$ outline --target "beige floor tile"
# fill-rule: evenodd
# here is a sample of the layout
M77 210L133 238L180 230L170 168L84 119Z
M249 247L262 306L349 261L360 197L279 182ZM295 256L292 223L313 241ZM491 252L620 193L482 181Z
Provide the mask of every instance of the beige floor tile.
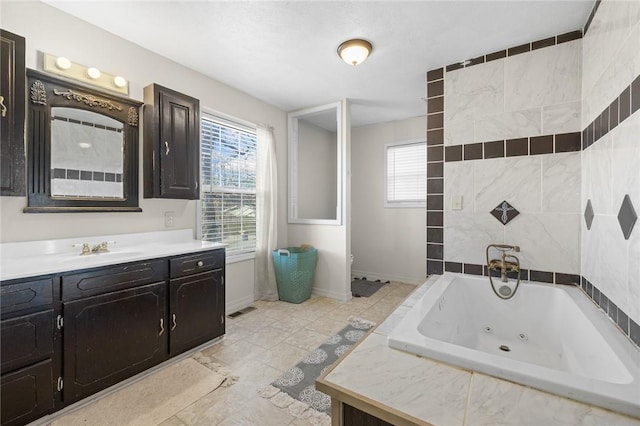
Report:
M244 341L254 344L263 348L268 349L272 348L280 343L289 337L289 333L279 329L271 326L267 326L260 329L255 333L246 337Z
M208 426L220 424L223 420L242 408L248 396L231 391L237 384L229 388L220 389L201 398L194 403L180 411L175 415L188 426Z
M306 327L316 321L306 320L291 316L288 316L273 323L271 326L280 330L284 331L288 333L292 333Z
M258 397L248 399L240 411L238 410L218 424L221 426L228 426L232 425L245 426L253 425L268 426L279 426L288 425L294 418L284 409L279 408L274 405L268 400Z
M307 355L309 351L286 343L281 343L281 344L265 353L259 360L264 363L283 372L293 367Z
M216 347L211 348L203 351L203 354L214 357L217 360L222 364L233 369L237 364L241 363L245 360L260 357L266 352L266 349L242 340L225 346L218 350L214 350Z
M157 426L185 426L185 425L180 419L175 416L172 416L172 417L161 423Z
M330 317L326 317L324 318L320 318L314 321L309 322L305 327L305 328L316 332L325 335L330 336L336 333L348 324L343 321L337 321Z
M303 349L307 351L311 351L315 349L327 339L329 335L322 334L306 329L302 329L290 335L290 337L285 340L285 343Z

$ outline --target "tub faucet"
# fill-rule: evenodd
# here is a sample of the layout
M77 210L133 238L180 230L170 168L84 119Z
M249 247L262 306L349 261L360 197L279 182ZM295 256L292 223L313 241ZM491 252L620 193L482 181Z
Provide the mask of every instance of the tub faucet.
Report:
M519 259L515 256L507 253L511 251L518 252L520 251L519 246L514 246L502 244L494 244L487 246L486 252L487 256L487 267L490 276L492 270L500 270L502 282L508 282L508 272L519 272L520 268ZM501 259L495 259L489 260L489 248L493 248L501 251ZM506 260L508 259L512 259L514 261Z

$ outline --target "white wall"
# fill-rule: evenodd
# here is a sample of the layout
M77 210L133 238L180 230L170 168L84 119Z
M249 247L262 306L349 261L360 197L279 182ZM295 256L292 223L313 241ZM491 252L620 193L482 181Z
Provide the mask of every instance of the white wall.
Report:
M341 131L342 145L338 157L339 166L343 176L341 184L343 194L343 201L341 205L341 213L342 219L340 225L292 224L288 225L288 246L298 246L302 244L310 244L318 249L318 263L314 275L313 294L343 301L351 299L350 282L351 222L351 139L350 106L348 100L341 100Z
M424 281L426 274L425 262L426 256L426 225L424 208L384 208L384 143L421 138L425 138L426 116L406 120L360 127L352 129L352 251L355 258L351 272L353 276L365 276L369 278L399 281L418 284Z
M337 137L335 133L299 119L298 124L298 154L297 205L299 218L310 219L336 219L337 195Z
M251 96L198 73L40 2L1 2L0 27L26 38L26 63L29 68L42 69L40 51L64 56L78 63L99 68L130 80L130 97L142 101L144 87L154 82L200 99L201 105L253 123L265 123L274 126L281 193L286 194L287 130L286 113ZM140 167L140 205L142 213L23 214L22 210L26 205L26 197L1 197L0 242L48 239L163 230L164 226L164 211L174 211L176 228L195 228L196 201L148 199L142 199L142 161ZM253 296L253 260L230 266L227 276L227 290L237 301L226 301L233 304ZM279 242L286 243L286 197L279 199Z
M637 111L582 152L582 193L581 208L583 213L589 199L595 214L590 230L582 219L582 275L601 292L596 294L590 287L588 291L597 302L600 298L600 293L611 301L635 323L629 333L636 342L640 342L640 286L640 222L636 222L629 239L625 240L617 218L624 196L628 194L637 214L640 213L640 111ZM636 99L640 91L640 2L602 1L583 40L583 127L588 127L634 80ZM618 312L617 321L623 328L627 318ZM608 314L616 321L616 310ZM606 311L608 303L600 303Z

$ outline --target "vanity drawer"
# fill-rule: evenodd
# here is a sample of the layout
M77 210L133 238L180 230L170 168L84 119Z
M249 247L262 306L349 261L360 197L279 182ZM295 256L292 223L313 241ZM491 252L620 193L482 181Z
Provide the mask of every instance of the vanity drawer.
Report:
M1 368L2 372L11 370L49 356L53 353L53 345L54 317L53 310L46 311L5 320L0 323L1 334L0 341L0 348Z
M46 279L23 281L11 281L3 282L0 288L0 311L2 314L2 319L15 312L30 310L36 308L52 306L53 300L53 285L51 277Z
M223 268L225 264L225 253L224 249L216 249L216 250L181 256L170 259L170 278L176 278L197 273Z
M15 425L23 425L44 415L52 409L54 404L53 364L51 358L41 362L25 368L2 376L0 381L1 415L2 426Z
M166 280L166 260L156 260L146 262L139 262L123 265L105 267L84 272L65 275L61 277L62 283L61 290L62 298L63 302L140 286Z

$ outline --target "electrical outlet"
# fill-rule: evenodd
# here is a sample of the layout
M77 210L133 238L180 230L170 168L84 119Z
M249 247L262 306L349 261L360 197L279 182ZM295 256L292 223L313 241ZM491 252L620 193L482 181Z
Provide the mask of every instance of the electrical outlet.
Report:
M172 211L168 211L164 213L165 225L165 227L169 228L171 227L175 227L175 221L174 212Z

